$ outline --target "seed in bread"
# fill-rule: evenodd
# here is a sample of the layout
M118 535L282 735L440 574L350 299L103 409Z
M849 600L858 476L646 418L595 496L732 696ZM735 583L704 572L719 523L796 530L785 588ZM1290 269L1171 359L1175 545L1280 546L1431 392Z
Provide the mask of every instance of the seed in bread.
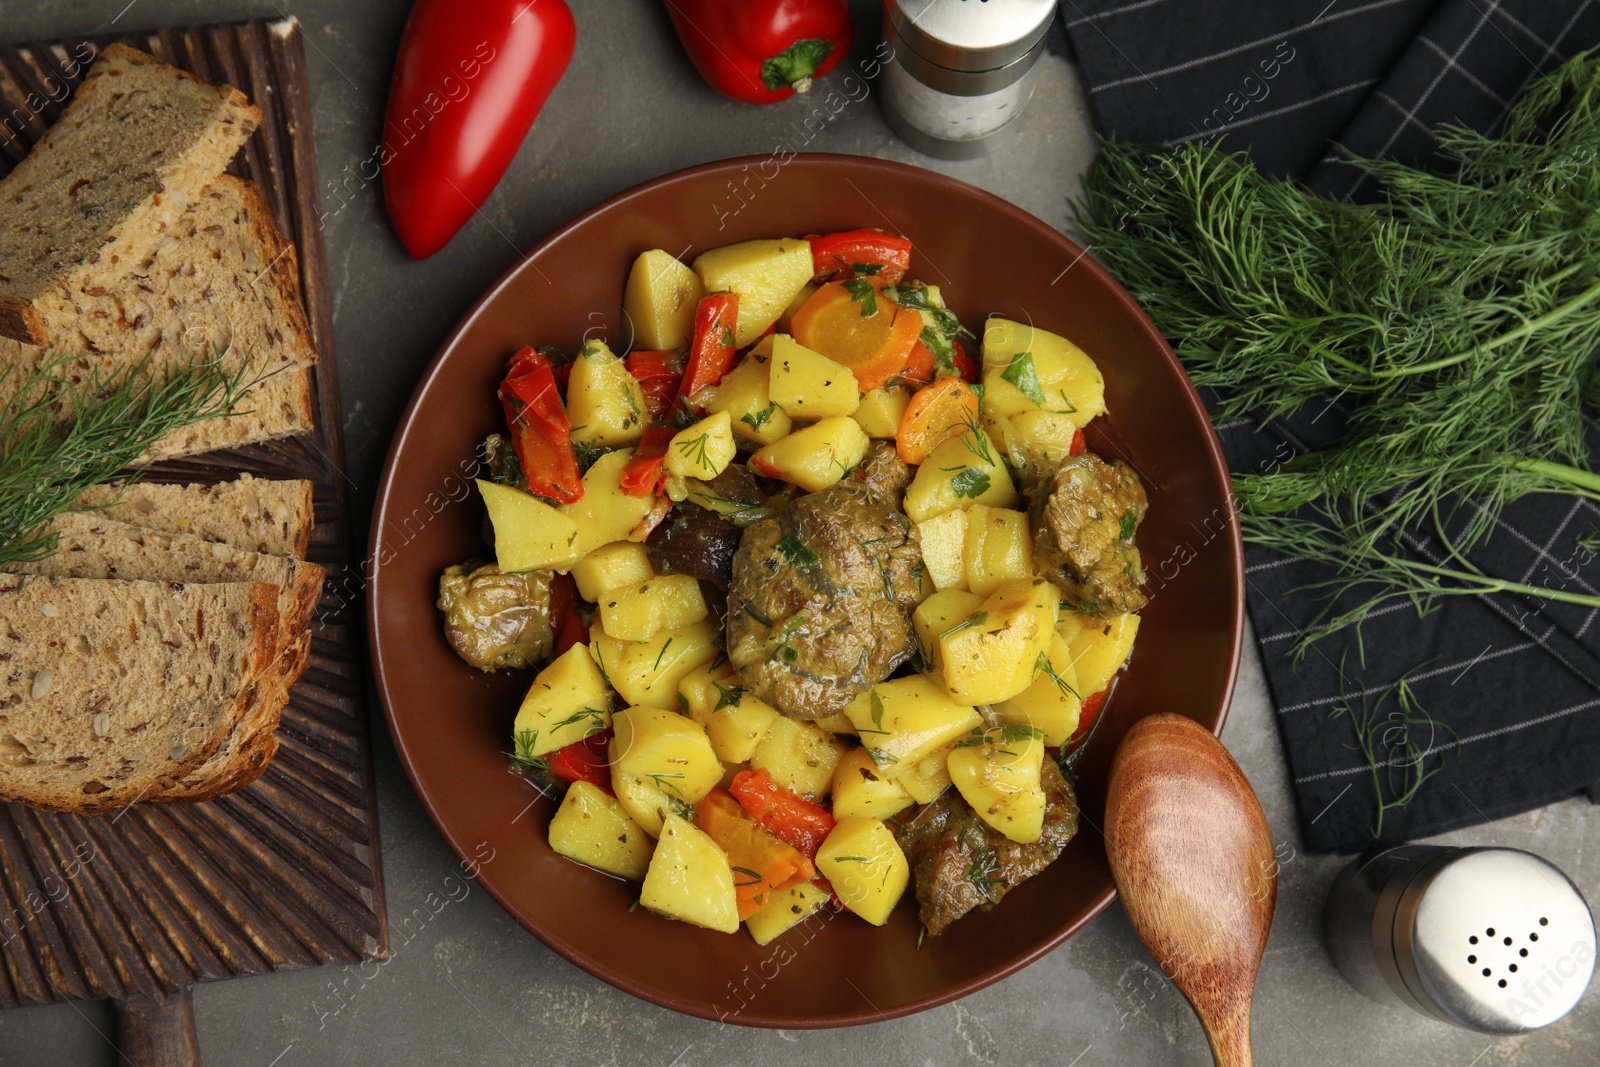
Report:
M0 185L0 335L39 346L53 341L52 318L80 287L83 275L98 266L102 247L117 241L154 244L158 233L221 172L260 122L261 115L236 89L211 85L135 49L113 44L103 51L62 116Z

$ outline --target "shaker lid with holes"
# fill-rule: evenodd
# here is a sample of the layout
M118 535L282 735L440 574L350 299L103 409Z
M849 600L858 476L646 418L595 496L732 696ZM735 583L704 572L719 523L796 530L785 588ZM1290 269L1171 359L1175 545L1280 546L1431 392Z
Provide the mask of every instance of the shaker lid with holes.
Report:
M1595 967L1596 933L1594 920L1582 895L1562 871L1536 855L1508 848L1464 849L1406 888L1415 908L1410 926L1410 953L1399 943L1402 978L1418 999L1459 1024L1494 1033L1517 1033L1547 1025L1569 1012L1585 993ZM1407 932L1397 926L1397 939L1403 942Z
M1000 68L1026 55L1043 38L1055 9L1055 0L887 0L886 18L892 27L897 46L908 46L930 62L952 70L978 72Z

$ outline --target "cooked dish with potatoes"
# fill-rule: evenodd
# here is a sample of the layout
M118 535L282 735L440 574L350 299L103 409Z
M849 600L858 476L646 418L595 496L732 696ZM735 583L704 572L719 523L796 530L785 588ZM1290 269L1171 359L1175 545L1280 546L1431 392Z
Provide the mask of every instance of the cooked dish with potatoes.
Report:
M657 914L768 943L824 906L840 907L881 926L910 888L929 936L975 909L987 909L1059 856L1078 826L1071 765L1133 646L1145 597L1136 535L1148 504L1136 472L1088 451L1083 429L1106 410L1102 377L1091 357L1062 335L992 316L978 338L964 328L939 288L910 278L911 242L869 229L796 239L755 240L710 250L687 264L659 249L638 256L623 285L624 345L589 339L576 354L534 346L512 355L498 393L507 429L485 441L479 482L491 550L442 573L438 601L448 642L473 667L534 671L510 734L513 769L563 794L546 832L555 853L640 885L639 903Z

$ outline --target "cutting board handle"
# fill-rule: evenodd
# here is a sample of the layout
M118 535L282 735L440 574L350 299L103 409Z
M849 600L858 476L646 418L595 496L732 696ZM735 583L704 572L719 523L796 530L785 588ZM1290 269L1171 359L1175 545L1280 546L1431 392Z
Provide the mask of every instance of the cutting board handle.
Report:
M119 1048L123 1062L132 1067L200 1067L201 1061L192 998L192 988L185 986L175 993L158 996L133 996L117 1002L119 1026Z

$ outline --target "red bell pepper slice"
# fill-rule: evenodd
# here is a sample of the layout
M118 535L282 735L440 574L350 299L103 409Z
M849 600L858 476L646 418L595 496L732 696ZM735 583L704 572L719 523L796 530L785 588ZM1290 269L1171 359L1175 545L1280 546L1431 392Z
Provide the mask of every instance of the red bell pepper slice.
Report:
M1110 691L1109 687L1084 699L1081 706L1079 724L1069 741L1074 740L1086 734L1092 727Z
M570 434L571 425L564 409L549 358L529 346L518 352L508 363L507 375L498 389L513 446L532 493L565 503L582 499L583 489Z
M549 619L554 639L553 657L558 657L566 653L575 644L588 644L589 632L577 610L578 596L574 580L568 575L557 575L551 580L549 603Z
M767 770L741 771L729 784L729 791L751 817L783 841L797 849L809 859L815 859L818 850L834 828L835 819L826 809L795 794L774 782Z
M678 394L684 371L684 355L680 352L642 350L633 352L624 360L627 369L639 383L643 392L648 416L651 421L663 418L670 410Z
M682 44L699 73L714 89L736 100L757 104L772 103L809 90L814 78L827 74L847 55L853 39L853 26L845 0L669 0L666 7Z
M575 47L576 25L565 0L474 0L416 0L402 35L386 112L383 143L372 161L381 168L385 204L400 240L414 258L426 258L442 248L477 211L501 179L554 86L566 71Z
M625 494L640 497L649 496L656 492L664 476L663 468L668 446L676 431L669 427L653 424L647 428L643 437L632 456L625 465L619 479L619 486Z
M553 752L548 756L549 767L552 775L570 784L580 781L587 782L611 793L611 777L608 759L608 746L613 734L609 728Z
M814 281L843 280L856 276L856 265L880 268L861 272L865 276L886 285L895 284L904 276L910 265L911 242L907 239L869 229L857 229L826 235L808 235L814 261Z
M1076 430L1069 447L1069 455L1075 455L1080 454L1086 451L1086 440L1082 428Z
M688 364L679 389L679 396L690 398L703 387L717 384L732 367L736 356L735 337L739 297L737 293L715 293L703 297L697 307Z

